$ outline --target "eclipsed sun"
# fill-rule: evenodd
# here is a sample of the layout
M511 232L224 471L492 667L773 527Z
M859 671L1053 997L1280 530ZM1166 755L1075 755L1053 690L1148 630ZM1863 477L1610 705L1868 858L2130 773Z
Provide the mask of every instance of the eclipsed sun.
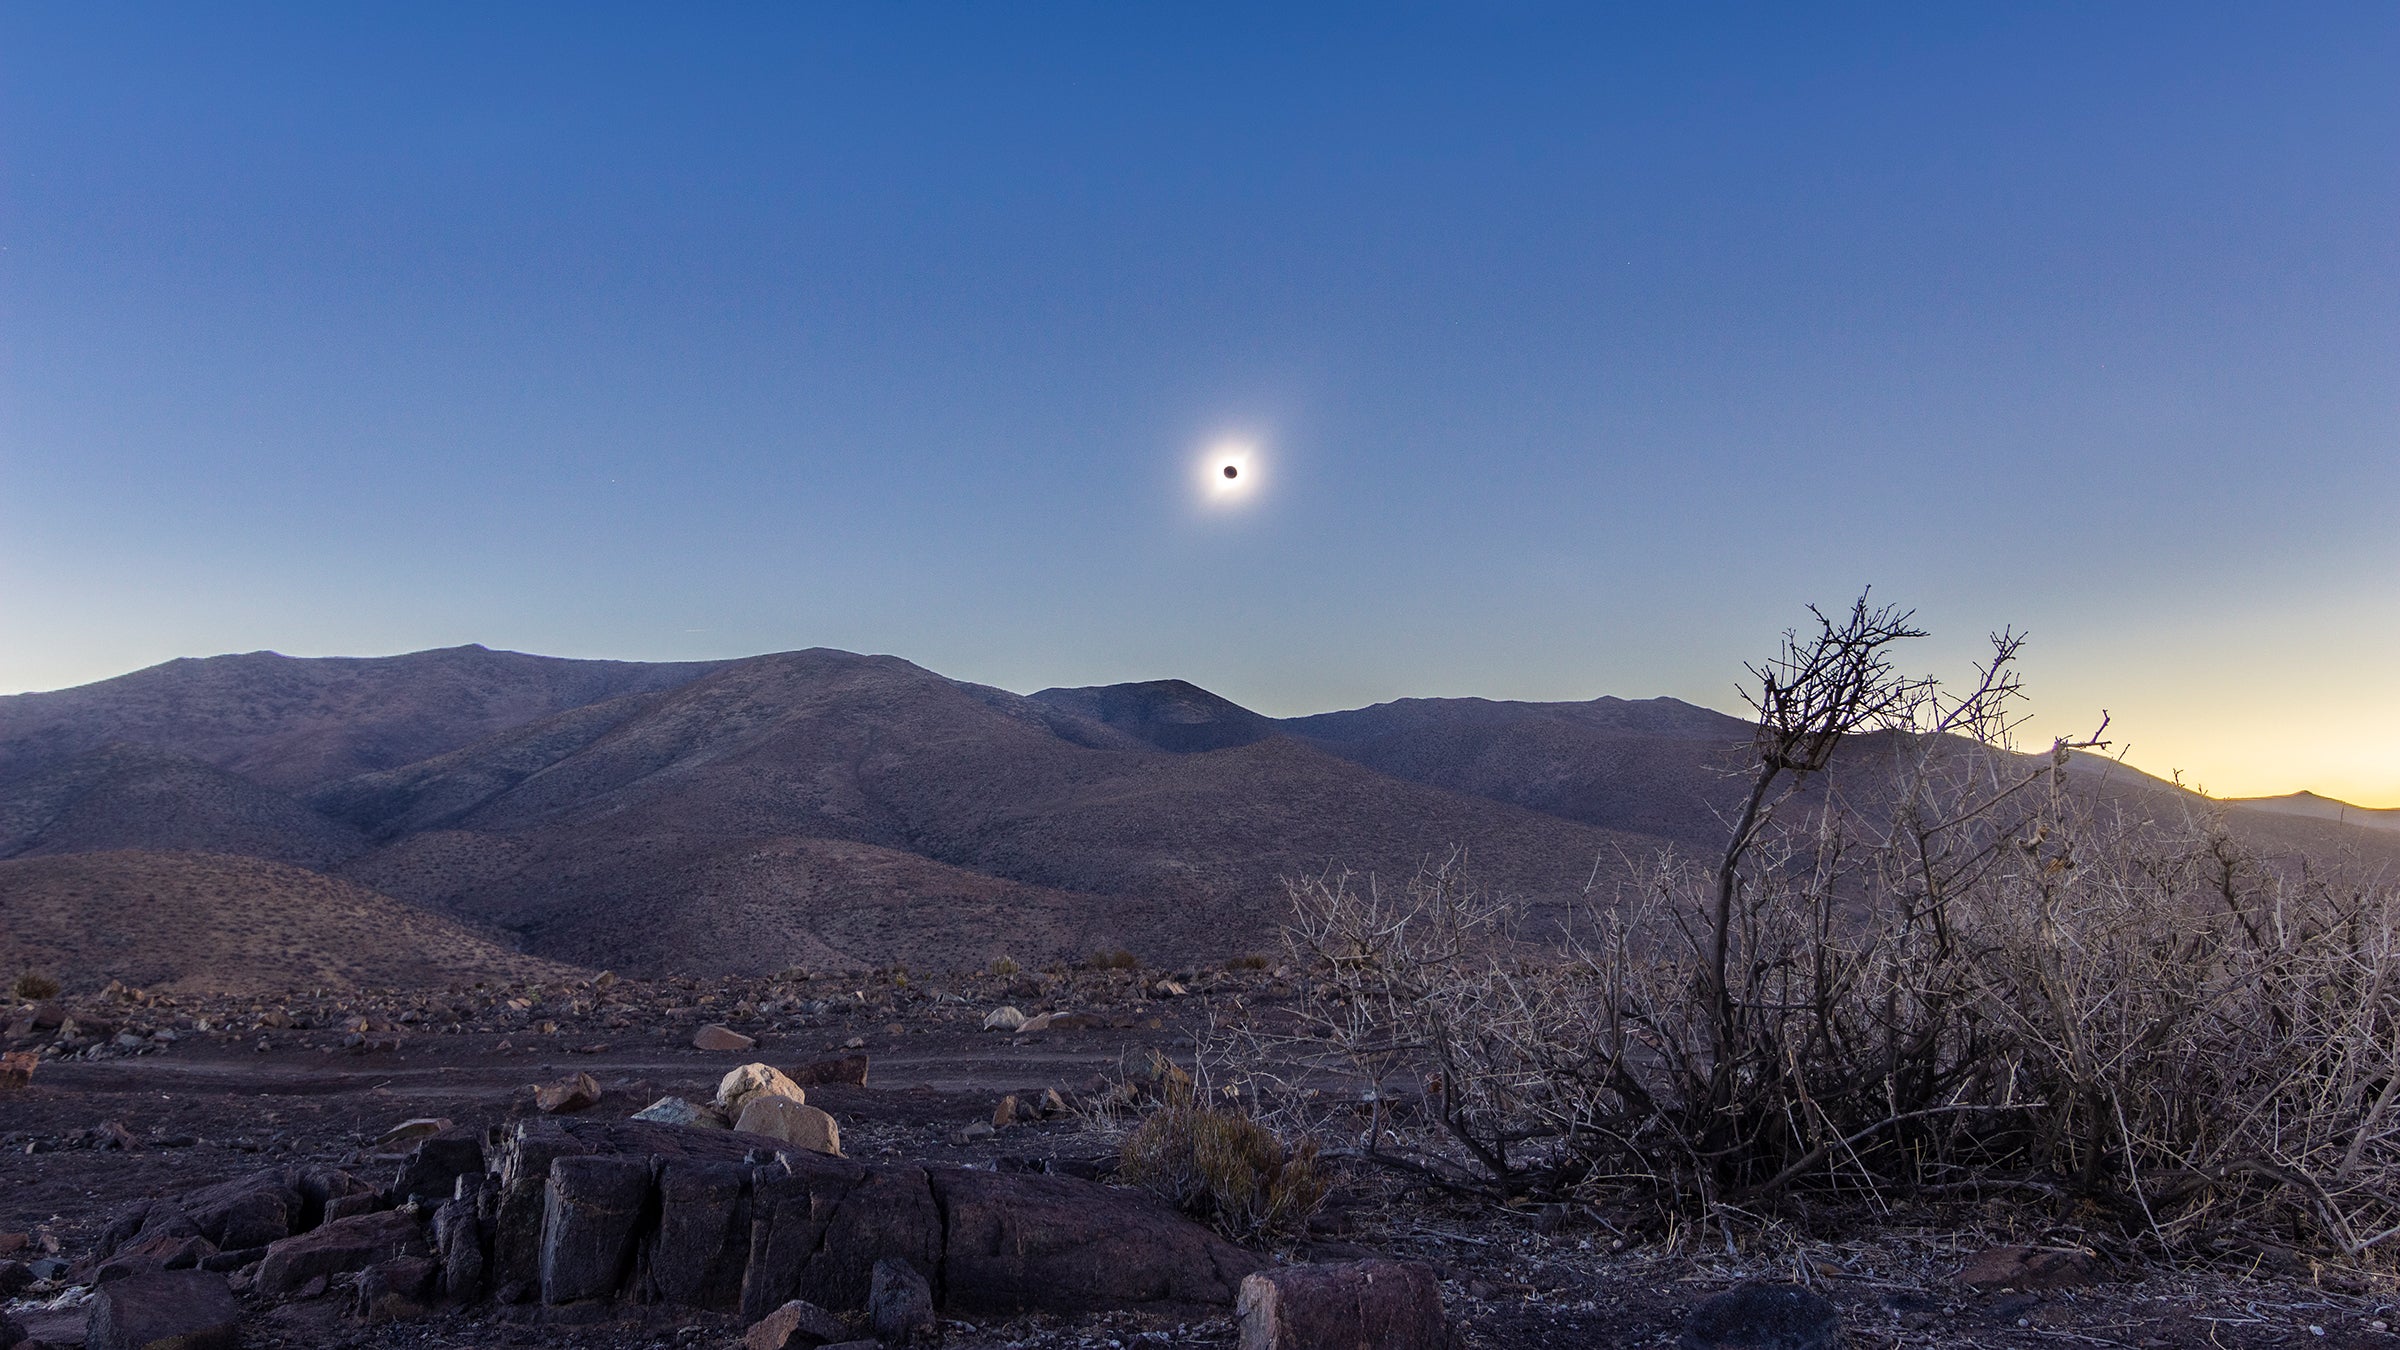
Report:
M1251 448L1244 445L1220 445L1211 450L1204 464L1204 476L1209 496L1223 500L1247 495L1254 487L1257 477Z

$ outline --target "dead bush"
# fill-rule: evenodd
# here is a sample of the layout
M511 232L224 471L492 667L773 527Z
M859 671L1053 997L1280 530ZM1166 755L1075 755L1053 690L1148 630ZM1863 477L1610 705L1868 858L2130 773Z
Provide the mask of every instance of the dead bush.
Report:
M30 969L25 969L11 983L11 993L14 998L23 1001L36 1001L54 998L59 994L61 987L56 980Z
M1760 723L1750 792L1714 867L1666 856L1617 893L1595 895L1569 935L1525 933L1520 907L1477 890L1456 857L1393 889L1335 874L1293 883L1292 953L1308 975L1290 1025L1253 1033L1237 1060L1253 1078L1281 1079L1283 1100L1343 1101L1355 1115L1355 1156L1451 1189L1489 1196L1633 1200L1722 1228L1796 1194L1867 1201L2012 1193L2074 1197L2160 1248L2188 1251L2294 1245L2357 1260L2400 1247L2400 899L2324 870L2252 857L2217 818L2157 819L2103 808L2069 742L2034 757L2011 752L2016 638L2003 633L1967 695L1895 674L1886 650L1915 630L1865 603L1753 672ZM1839 751L1884 759L1886 773L1844 779L1849 792L1800 792Z
M1087 966L1097 970L1141 970L1141 961L1130 951L1120 949L1104 949L1093 952L1087 959Z

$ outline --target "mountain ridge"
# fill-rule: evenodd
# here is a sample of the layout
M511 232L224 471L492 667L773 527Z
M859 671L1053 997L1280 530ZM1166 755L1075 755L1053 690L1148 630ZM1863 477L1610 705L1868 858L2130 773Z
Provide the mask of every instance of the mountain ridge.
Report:
M300 865L556 959L636 972L1063 960L1109 945L1158 961L1225 957L1271 945L1289 876L1346 869L1390 879L1460 847L1487 884L1521 895L1552 922L1664 849L1709 857L1743 788L1750 724L1674 698L1564 702L1415 698L1296 718L1268 718L1187 681L1168 679L1018 693L943 676L897 657L817 648L701 663L576 662L469 646L384 658L289 658L270 653L174 662L71 690L0 698L0 856L195 851ZM2109 761L2091 761L2078 778L2136 812L2222 810L2263 847L2400 854L2387 832L2320 811L2210 802Z

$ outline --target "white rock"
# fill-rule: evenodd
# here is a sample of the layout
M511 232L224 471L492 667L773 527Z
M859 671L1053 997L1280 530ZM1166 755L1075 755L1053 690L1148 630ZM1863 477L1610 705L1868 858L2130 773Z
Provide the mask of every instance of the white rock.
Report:
M984 1030L1015 1031L1022 1027L1027 1020L1025 1014L1014 1006L1005 1005L995 1009L987 1015L982 1024Z
M679 1097L668 1096L659 1099L641 1111L634 1114L633 1119L665 1124L720 1129L729 1127L725 1116L714 1108L695 1104Z
M762 1135L812 1151L839 1156L841 1152L838 1125L830 1115L818 1108L780 1096L761 1095L751 1099L733 1126L737 1131Z
M753 1062L730 1071L721 1080L715 1098L716 1105L730 1115L737 1116L752 1099L762 1095L782 1096L797 1102L806 1102L805 1090L780 1071L766 1064Z

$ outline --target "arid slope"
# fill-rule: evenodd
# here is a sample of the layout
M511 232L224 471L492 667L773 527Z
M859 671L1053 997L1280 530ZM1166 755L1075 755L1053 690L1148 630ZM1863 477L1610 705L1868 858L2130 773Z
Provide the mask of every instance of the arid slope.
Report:
M553 963L516 954L449 921L348 882L277 862L209 854L116 851L0 861L0 970L37 969L80 989L117 979L138 987L188 987L228 992L437 986L492 980L554 978L570 973Z

